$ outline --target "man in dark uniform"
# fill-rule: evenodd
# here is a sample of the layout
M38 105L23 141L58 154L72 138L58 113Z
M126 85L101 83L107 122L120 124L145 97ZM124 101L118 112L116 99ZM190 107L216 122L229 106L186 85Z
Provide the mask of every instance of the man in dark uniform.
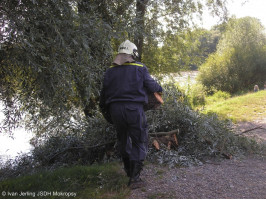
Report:
M132 189L144 186L144 181L140 180L140 175L147 152L148 144L148 134L145 114L143 108L144 104L148 102L148 93L162 92L162 88L150 75L147 68L143 63L134 61L138 54L136 45L127 40L119 46L117 58L113 61L113 65L105 72L103 88L101 92L100 107L105 117L109 122L114 124L116 128L118 141L118 147L124 164L124 168L129 178L130 176L129 185Z

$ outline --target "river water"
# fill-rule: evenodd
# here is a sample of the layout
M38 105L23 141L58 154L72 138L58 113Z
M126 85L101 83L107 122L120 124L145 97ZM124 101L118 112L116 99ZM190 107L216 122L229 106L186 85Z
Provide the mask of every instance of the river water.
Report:
M13 159L17 156L18 156L22 153L28 153L31 151L32 147L30 144L30 140L33 136L33 134L29 132L27 132L22 128L18 129L16 129L13 134L13 138L8 135L3 135L3 133L0 133L0 163L1 161L5 161L8 159ZM171 78L176 82L182 87L182 86L186 87L188 84L192 85L196 82L196 78L198 74L198 71L190 71L186 72L181 72L179 75L178 73L167 75L163 80L163 82L168 82ZM4 119L4 115L2 111L2 106L0 102L0 123Z
M169 75L165 75L163 79L163 82L167 82L171 80L171 78L174 82L178 83L179 86L184 87L188 85L192 85L196 83L196 79L198 75L198 71L188 71L184 72L180 72L180 74L176 73L172 73Z
M29 132L25 131L26 130L22 128L18 128L13 131L12 138L10 135L12 134L8 133L0 133L0 162L5 161L9 159L13 159L17 156L18 156L22 153L29 153L32 148L30 144L30 140L33 136L33 134ZM4 118L4 114L2 110L3 106L0 102L0 122L1 124Z
M22 153L29 153L32 148L32 147L30 144L30 139L32 138L32 134L28 132L21 128L22 129L16 129L14 132L12 137L11 137L8 135L3 135L1 132L0 139L0 161L5 161L9 159L14 159L14 158Z

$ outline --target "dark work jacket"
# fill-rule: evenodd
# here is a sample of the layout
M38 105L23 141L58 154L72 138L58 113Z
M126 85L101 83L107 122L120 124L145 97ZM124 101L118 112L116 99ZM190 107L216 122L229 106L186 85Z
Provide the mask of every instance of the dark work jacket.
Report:
M148 103L148 93L162 92L162 88L150 75L147 68L143 63L137 62L131 63L125 63L122 65L115 65L110 67L105 73L103 87L101 91L100 103L100 107L103 112L108 112L108 105L113 102L133 102L144 103L142 104Z

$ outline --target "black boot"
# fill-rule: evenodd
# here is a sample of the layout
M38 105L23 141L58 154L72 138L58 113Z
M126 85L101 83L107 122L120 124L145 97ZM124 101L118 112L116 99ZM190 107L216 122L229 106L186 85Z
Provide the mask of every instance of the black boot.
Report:
M131 168L130 179L128 185L131 189L135 189L140 188L145 186L146 184L140 177L140 173L142 169L143 165L141 161L130 161L130 170Z
M124 169L128 177L130 177L130 161L128 157L122 157L123 162L124 166Z

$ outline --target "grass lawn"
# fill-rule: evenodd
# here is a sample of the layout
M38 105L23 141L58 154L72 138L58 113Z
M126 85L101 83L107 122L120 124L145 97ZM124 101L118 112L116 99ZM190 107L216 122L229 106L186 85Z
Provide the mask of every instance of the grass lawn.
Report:
M245 121L253 121L253 120L266 118L266 92L265 90L254 93L249 93L244 95L231 98L223 101L217 102L207 105L206 106L203 112L204 113L208 113L212 112L216 113L223 118L228 118L234 121L234 122Z
M127 187L127 177L121 172L121 168L118 163L113 163L111 164L84 166L77 166L65 168L60 168L54 171L48 171L36 173L31 175L27 175L16 178L5 180L0 183L0 198L7 198L18 199L27 198L25 199L36 198L38 199L43 198L47 199L54 198L72 199L79 198L91 199L100 198L126 198L130 191Z

